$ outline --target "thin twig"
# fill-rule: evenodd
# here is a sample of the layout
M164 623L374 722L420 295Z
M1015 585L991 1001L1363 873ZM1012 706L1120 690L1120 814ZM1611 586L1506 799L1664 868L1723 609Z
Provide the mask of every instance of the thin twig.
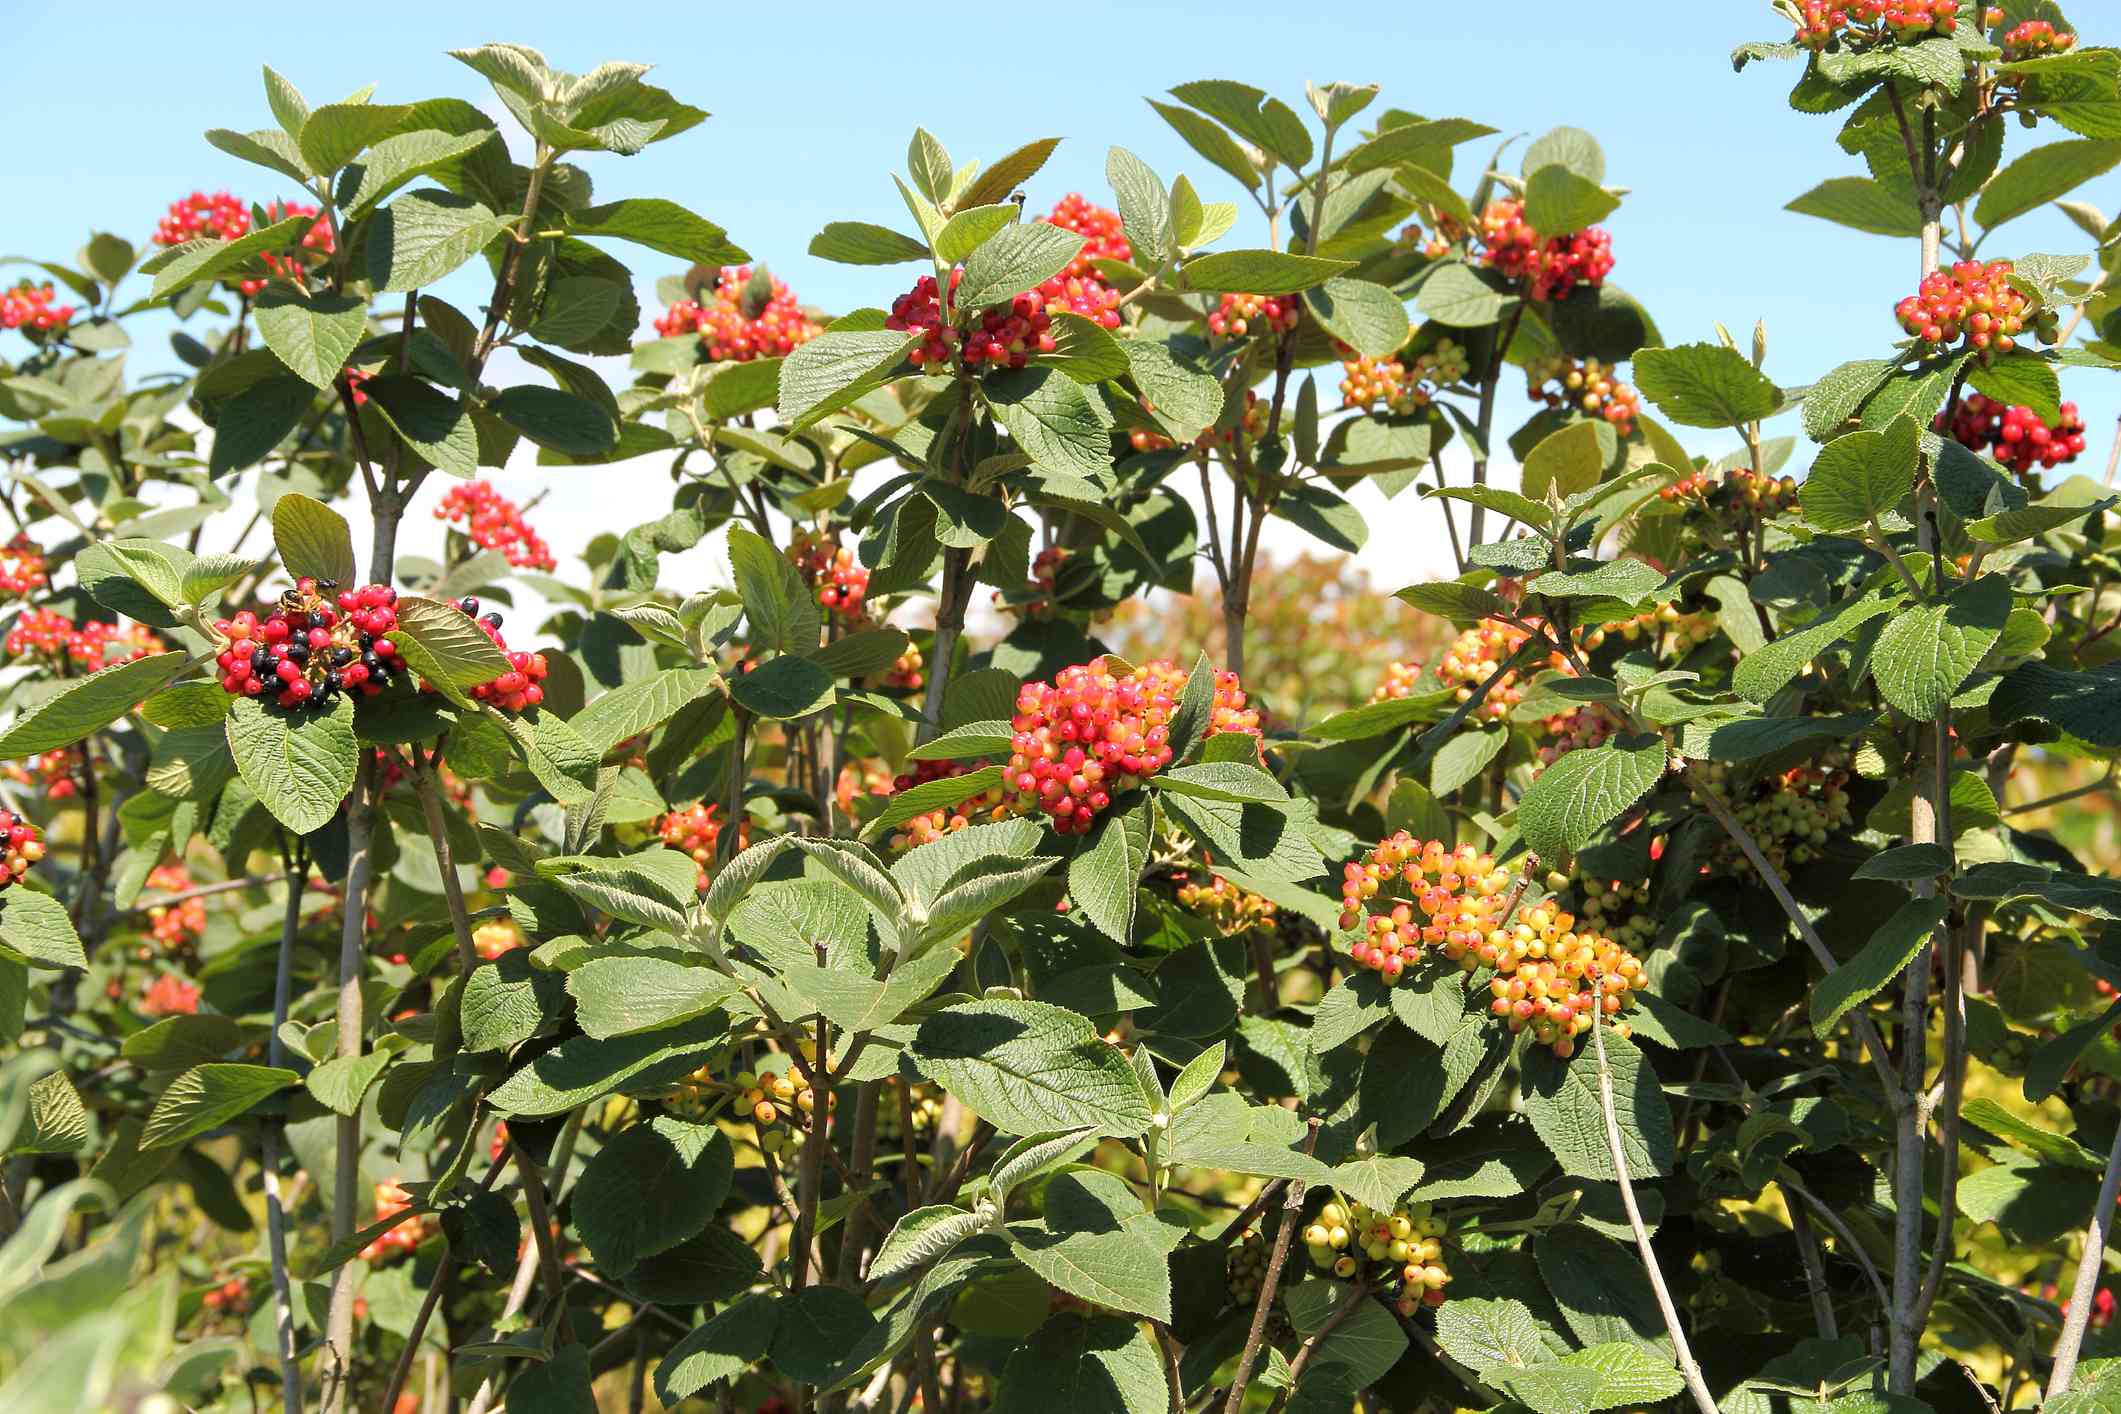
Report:
M1881 1274L1868 1253L1836 1212L1785 1169L1776 1179L1786 1192L1794 1194L1808 1204L1841 1242L1847 1253L1855 1259L1870 1281L1882 1312L1890 1312L1890 1297Z
M2074 1284L2054 1351L2052 1369L2046 1389L2047 1400L2054 1400L2070 1387L2090 1318L2093 1299L2103 1265L2118 1190L2121 1190L2121 1130L2117 1130L2109 1151L2098 1196L2094 1203L2086 1228Z
M1346 1288L1341 1302L1318 1330L1305 1340L1291 1363L1286 1384L1270 1406L1268 1414L1281 1414L1295 1392L1299 1381L1316 1353L1336 1329L1367 1302L1369 1289L1366 1277Z
M1830 1293L1826 1287L1823 1260L1818 1239L1803 1203L1792 1203L1786 1205L1802 1265L1819 1335L1824 1340L1838 1340L1839 1331Z
M1270 1259L1259 1291L1246 1342L1224 1406L1224 1414L1238 1414L1263 1340L1266 1326L1295 1229L1298 1224L1307 1186L1303 1179L1290 1180ZM1304 1151L1308 1159L1315 1151L1321 1122L1315 1115L1309 1121Z
M280 1364L284 1414L298 1414L302 1408L301 1373L295 1349L291 1284L287 1255L287 1220L278 1174L284 1120L269 1117L262 1126L262 1173L267 1205L269 1255L274 1296L277 1357ZM293 952L300 925L307 861L303 846L297 843L291 851L282 846L290 883L276 962L273 1025L268 1040L268 1065L284 1067L286 1046L281 1036L291 1005Z

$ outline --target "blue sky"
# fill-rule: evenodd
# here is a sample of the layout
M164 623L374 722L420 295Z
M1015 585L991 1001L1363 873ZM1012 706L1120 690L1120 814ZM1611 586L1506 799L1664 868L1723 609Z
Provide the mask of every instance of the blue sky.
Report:
M1534 135L1563 122L1592 130L1607 148L1610 182L1632 191L1609 225L1618 263L1612 277L1649 305L1669 343L1714 337L1716 319L1744 337L1758 318L1770 327L1770 374L1788 385L1808 382L1842 359L1880 354L1899 333L1890 310L1919 274L1915 243L1852 233L1780 208L1822 178L1861 170L1832 144L1839 120L1793 113L1785 99L1795 68L1760 64L1734 75L1726 57L1734 43L1788 34L1764 0L1660 0L1627 13L1562 0L1520 0L1506 7L1433 4L1078 3L1047 8L809 3L778 8L527 3L496 33L461 6L376 3L351 11L295 5L247 11L239 22L207 22L181 6L18 4L10 29L16 72L67 75L63 81L12 84L0 98L14 199L0 213L0 253L67 256L94 226L141 242L168 201L195 188L227 188L262 200L283 193L282 179L217 152L199 136L208 127L270 127L258 66L270 62L318 104L374 82L380 101L453 95L490 105L485 83L444 51L499 38L530 44L577 72L609 57L655 62L656 81L715 114L707 124L634 158L591 157L599 197L668 195L719 223L813 304L833 310L890 302L912 269L834 266L805 254L811 235L835 218L907 224L891 182L916 123L939 135L957 160L994 157L1040 135L1067 139L1030 191L1036 207L1074 189L1110 203L1102 173L1108 145L1128 145L1167 179L1184 170L1209 200L1235 198L1234 184L1192 153L1142 101L1180 81L1236 78L1279 94L1301 110L1304 80L1382 83L1381 102ZM2097 476L2121 397L2113 377L2076 370L2063 388L2085 411ZM2045 211L2013 223L1985 254L2083 250L2086 240L2060 216ZM2083 194L2111 212L2121 201L2121 179L2105 178ZM658 256L628 252L650 299ZM1264 244L1256 213L1224 245ZM166 346L143 338L137 361L167 367ZM1461 171L1486 155L1487 140L1461 150ZM1695 450L1725 451L1712 433Z

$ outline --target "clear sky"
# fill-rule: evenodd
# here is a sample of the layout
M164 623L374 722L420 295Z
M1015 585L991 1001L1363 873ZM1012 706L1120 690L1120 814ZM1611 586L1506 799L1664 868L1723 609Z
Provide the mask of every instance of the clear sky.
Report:
M10 20L14 81L0 95L13 199L0 208L0 253L66 256L94 226L143 242L167 202L197 187L265 199L284 193L282 179L209 148L204 129L271 127L258 69L270 62L319 104L373 82L382 102L454 95L494 108L486 83L444 52L498 38L529 44L576 72L610 57L655 63L654 80L715 115L706 124L633 158L589 156L599 198L659 194L692 206L789 281L804 301L833 311L886 303L911 279L912 267L842 267L808 257L808 240L831 219L908 224L891 182L916 123L939 135L956 159L993 158L1036 136L1067 139L1029 193L1040 209L1074 189L1110 204L1102 173L1108 145L1128 145L1167 179L1184 170L1209 200L1235 198L1234 184L1192 153L1142 101L1177 83L1210 76L1251 82L1301 109L1304 80L1381 83L1381 103L1534 135L1560 123L1591 129L1607 149L1610 182L1632 191L1609 225L1618 262L1612 278L1647 304L1672 344L1713 337L1719 319L1742 337L1759 318L1770 327L1769 373L1785 384L1805 384L1845 358L1879 356L1899 334L1890 309L1919 275L1914 242L1860 235L1781 208L1820 179L1862 170L1833 145L1839 119L1798 114L1786 105L1793 65L1729 66L1733 44L1789 34L1764 0L1656 0L1619 9L1553 0L1507 4L1103 3L923 7L814 1L780 6L513 3L499 31L473 7L380 0L355 8L272 6L206 19L195 7L27 3ZM668 483L644 475L639 515L614 512L608 478L560 472L550 505L589 512L548 534L562 553L595 530L647 519ZM1363 562L1395 584L1435 558L1431 511L1405 508L1406 496L1383 513ZM2113 376L2075 370L2063 382L2090 424L2089 470L2099 475L2121 394ZM2049 210L2010 225L1983 254L2085 250L2085 237ZM2121 205L2121 177L2106 177L2083 194L2110 212ZM627 247L650 306L659 256ZM165 346L146 337L134 356L141 366L173 366ZM1223 245L1265 244L1257 214ZM1734 442L1692 434L1695 451L1722 452ZM1487 140L1461 149L1461 171L1488 153ZM546 478L510 469L511 490Z

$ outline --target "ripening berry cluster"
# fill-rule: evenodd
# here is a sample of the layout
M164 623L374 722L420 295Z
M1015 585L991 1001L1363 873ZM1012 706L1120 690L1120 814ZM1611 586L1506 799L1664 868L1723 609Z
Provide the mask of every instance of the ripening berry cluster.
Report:
M1627 619L1594 628L1584 635L1582 642L1586 651L1595 651L1615 639L1628 644L1646 640L1659 646L1660 651L1682 656L1720 632L1717 617L1713 611L1684 612L1673 604L1664 604Z
M1982 356L1984 364L1992 354L2012 352L2029 323L2043 343L2053 343L2058 335L2056 310L2033 307L2033 301L2011 284L2012 261L1999 260L1990 262L1961 261L1925 276L1916 293L1901 300L1894 311L1905 331L1920 343L1939 347L1956 344L1964 337L1968 347Z
M1593 358L1579 361L1565 357L1533 360L1527 364L1528 397L1543 400L1549 409L1567 408L1606 420L1622 438L1632 434L1640 409L1640 396L1634 387L1618 380L1614 367Z
M521 509L484 478L450 487L435 510L436 519L465 526L466 537L480 548L501 553L512 566L550 572L558 565L547 544L524 519Z
M926 682L923 674L924 658L919 648L909 642L906 650L899 655L883 676L881 685L888 689L908 691L920 691Z
M1089 201L1078 193L1069 193L1061 199L1043 219L1047 223L1068 230L1085 238L1084 244L1075 258L1061 274L1065 277L1096 280L1098 272L1094 262L1100 259L1121 262L1131 262L1132 248L1124 233L1122 220L1118 213Z
M265 698L288 710L325 710L341 692L376 696L406 669L392 636L397 627L395 590L379 583L340 590L332 583L304 577L263 620L250 609L213 625L226 644L217 660L224 690L232 695Z
M1720 482L1710 471L1697 471L1659 490L1659 498L1669 504L1695 504L1715 515L1729 514L1769 519L1796 508L1799 502L1798 483L1791 477L1756 476L1747 468L1727 468Z
M480 615L480 604L476 598L466 597L457 602L458 609L476 622L481 630L509 662L509 668L490 682L472 687L469 692L474 699L509 713L518 713L541 705L544 694L543 683L548 674L548 664L542 652L510 651L500 631L504 617L496 611Z
M1420 222L1411 222L1401 228L1394 245L1396 254L1417 251L1429 260L1439 259L1448 254L1454 242L1464 236L1463 228L1454 218L1438 213L1438 229L1432 234L1426 234Z
M1224 937L1238 937L1253 934L1272 935L1279 925L1277 906L1269 899L1238 887L1218 874L1212 874L1203 882L1187 876L1174 892L1179 907L1203 918Z
M2073 461L2086 449L2085 425L2075 403L2061 403L2059 421L2050 426L2030 406L2005 404L1970 391L1962 399L1948 427L1954 440L1978 453L1991 452L1996 460L2022 478L2030 478L2042 469L2050 469ZM1944 414L1939 413L1933 428L1941 433L1946 430Z
M1045 313L1050 316L1065 312L1085 318L1108 330L1117 330L1122 322L1120 308L1122 297L1116 289L1093 277L1062 274L1051 277L1038 286L1037 293L1045 302Z
M225 191L209 195L199 191L172 203L153 235L154 244L169 247L201 239L230 242L249 234L253 224L249 208ZM318 221L304 234L300 248L325 257L335 252L331 224ZM269 225L293 217L314 217L319 214L316 206L275 200L264 209ZM302 268L300 262L267 252L260 257L269 271L296 280ZM266 279L245 278L235 282L243 294L254 297L265 288Z
M1206 324L1211 333L1219 338L1242 339L1256 335L1279 334L1293 331L1299 321L1301 302L1296 295L1266 295L1247 293L1227 293L1222 295L1217 309L1207 317Z
M504 917L487 921L478 925L473 931L473 945L478 957L488 961L495 960L507 952L526 946L526 940L517 923L511 918Z
M41 547L25 534L19 534L0 547L0 595L26 597L48 587L50 582L47 562Z
M204 898L192 897L176 903L156 904L148 909L151 936L167 951L180 954L193 947L204 934L207 924L206 904ZM148 888L171 894L183 893L191 888L192 882L187 871L181 863L172 862L153 869L146 880Z
M1370 699L1372 703L1403 699L1416 694L1424 671L1423 667L1419 662L1395 661L1387 666L1378 685L1374 688Z
M1472 951L1479 963L1495 969L1489 984L1491 1014L1505 1020L1513 1033L1530 1030L1536 1040L1565 1060L1574 1052L1576 1037L1589 1030L1601 1013L1608 1018L1617 1017L1634 992L1648 985L1640 960L1612 939L1578 928L1575 917L1547 902L1526 907ZM1616 1031L1628 1035L1627 1027L1615 1022Z
M1064 546L1050 546L1040 551L1033 559L1027 589L1036 591L1036 597L1011 602L998 590L992 597L993 606L1000 612L1019 615L1029 618L1042 618L1053 612L1058 573L1073 552Z
M1724 798L1778 872L1786 872L1789 865L1806 863L1818 857L1830 834L1852 824L1848 771L1834 764L1807 764L1772 773L1754 782L1741 798L1732 798L1733 772L1725 763L1709 762L1695 767L1706 784Z
M806 529L796 535L787 552L822 607L852 621L861 614L871 572L859 564L852 550L839 545L836 539L824 533Z
M697 890L704 892L711 881L710 873L722 824L717 805L696 802L671 811L657 820L656 831L663 843L690 856L698 868Z
M1538 765L1533 768L1535 774L1572 751L1600 746L1619 730L1614 718L1595 704L1586 704L1565 712L1548 716L1542 723L1542 735L1537 750Z
M1441 1306L1450 1275L1443 1263L1443 1240L1449 1229L1428 1203L1401 1204L1389 1213L1369 1208L1360 1202L1331 1200L1324 1204L1315 1220L1301 1234L1313 1266L1349 1280L1363 1271L1365 1262L1385 1265L1392 1270L1380 1274L1375 1284L1389 1293L1396 1288L1395 1308L1403 1319L1413 1316L1422 1306Z
M424 1214L416 1218L399 1223L368 1243L359 1253L360 1259L372 1265L394 1260L414 1251L439 1226L433 1214ZM381 1222L406 1211L412 1204L411 1195L395 1180L376 1183L374 1190L375 1213L372 1221Z
M1085 834L1115 795L1133 788L1172 762L1169 726L1188 675L1169 661L1154 662L1121 675L1104 659L1064 669L1050 682L1027 683L1020 689L1005 780L1012 795L1007 807L1019 814L1044 813L1061 833ZM1208 733L1242 732L1259 737L1259 720L1234 673L1218 672Z
M955 292L962 279L962 266L950 271L950 308L941 300L936 278L922 275L913 290L897 298L886 321L886 329L922 334L922 341L909 352L908 358L918 366L946 366L956 361L966 368L1022 367L1035 355L1052 353L1058 347L1041 292L1025 291L980 313L978 325L968 333L956 328Z
M231 1277L226 1281L208 1290L201 1298L203 1307L212 1313L242 1316L250 1310L251 1293L249 1284L243 1277Z
M2068 30L2057 30L2053 24L2044 20L2027 20L2010 30L2002 40L2002 59L2006 64L2064 52L2075 46L2077 36Z
M32 867L44 857L45 847L41 830L29 821L4 808L0 808L0 845L4 845L5 853L0 856L0 891L4 891L22 879Z
M1610 938L1631 951L1645 951L1654 944L1659 922L1650 911L1651 884L1647 878L1633 881L1604 880L1593 877L1563 877L1559 883L1574 896L1581 931ZM1652 843L1652 860L1662 856L1662 841Z
M37 657L63 672L78 669L92 673L103 668L143 658L162 649L161 639L143 625L120 626L94 619L77 624L51 609L29 608L18 617L5 639L5 654L10 660Z
M1422 841L1403 830L1376 845L1367 856L1343 865L1341 931L1362 934L1349 950L1354 962L1377 971L1390 986L1433 945L1455 960L1477 946L1505 919L1516 880L1515 871L1466 844L1452 850L1438 841Z
M678 301L654 322L657 332L665 338L698 333L708 362L741 362L785 356L823 331L819 325L806 314L785 282L761 270L759 280L750 266L723 267L703 302Z
M1526 222L1522 201L1506 198L1489 203L1480 217L1483 265L1527 286L1530 298L1537 302L1564 299L1578 286L1598 289L1614 266L1609 233L1598 227L1546 237Z
M197 1014L201 989L181 974L172 972L160 975L144 990L139 1008L141 1015L151 1018ZM113 981L112 988L115 996L117 984Z
M1841 37L1861 45L1895 39L1912 42L1933 34L1950 36L1956 30L1959 0L1799 0L1795 40L1812 49L1826 49Z
M1396 357L1377 359L1364 355L1342 360L1344 376L1340 386L1344 407L1369 412L1381 406L1385 412L1409 416L1429 406L1433 396L1431 390L1412 376L1402 361Z
M76 308L71 305L54 305L55 289L50 281L37 285L26 279L13 287L0 292L0 329L26 329L38 332L62 330L69 324Z
M948 807L930 811L897 825L889 841L891 850L899 851L928 843L968 827L978 818L993 818L1003 805L1003 793L998 789L992 789ZM895 777L888 793L897 794L929 782L963 775L983 764L954 761L921 761L912 763L913 770Z
M1434 674L1440 683L1453 689L1456 702L1470 702L1478 688L1531 637L1526 630L1510 625L1486 622L1462 631L1438 661ZM1476 718L1503 721L1525 697L1522 670L1514 669L1500 676L1473 714ZM1566 659L1559 652L1549 655L1546 665L1558 671L1570 672Z
M79 794L78 775L84 763L82 749L76 746L57 749L39 754L21 761L8 763L3 769L8 779L22 786L41 788L48 800L59 801L73 798Z

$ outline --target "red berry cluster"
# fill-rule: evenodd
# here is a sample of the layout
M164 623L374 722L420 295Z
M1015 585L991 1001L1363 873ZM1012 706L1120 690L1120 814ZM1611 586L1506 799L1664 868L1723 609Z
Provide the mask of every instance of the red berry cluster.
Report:
M23 878L31 868L44 857L45 851L41 830L27 820L4 808L0 808L0 846L4 846L4 855L0 855L0 892L5 890Z
M1064 546L1050 546L1040 551L1030 566L1031 579L1027 588L1037 591L1037 597L1012 603L998 590L993 596L993 603L997 610L1033 618L1044 617L1052 611L1060 568L1074 552Z
M1091 202L1078 193L1069 193L1060 200L1043 221L1085 237L1085 242L1079 253L1063 273L1064 277L1092 280L1099 276L1094 261L1099 259L1131 263L1132 248L1123 231L1123 222L1118 213Z
M1614 1019L1628 1002L1632 992L1647 987L1648 979L1638 958L1613 940L1577 927L1577 919L1548 902L1526 908L1474 948L1462 965L1494 968L1489 984L1491 1014L1505 1020L1513 1034L1530 1028L1536 1040L1564 1059L1574 1052L1575 1038L1589 1029L1601 1015ZM1626 1036L1629 1028L1615 1022L1615 1030Z
M50 585L48 566L42 548L25 534L19 534L0 548L0 595L28 596Z
M977 327L968 332L956 328L955 292L964 274L961 266L950 271L951 300L944 302L934 276L921 276L913 290L897 298L885 323L888 330L922 333L924 339L907 355L916 366L947 365L955 359L967 368L1022 367L1035 355L1052 353L1058 347L1042 293L1028 290L982 312Z
M289 710L324 710L341 691L375 697L406 669L391 634L397 629L395 589L378 584L339 590L333 583L304 577L263 620L250 609L213 625L226 644L217 660L226 693L270 700Z
M1066 312L1085 318L1108 330L1118 329L1123 321L1119 312L1122 297L1117 290L1094 277L1062 274L1051 277L1039 286L1037 293L1045 301L1045 311L1048 316Z
M1362 933L1351 949L1352 960L1379 973L1387 984L1393 983L1432 946L1444 948L1453 961L1465 956L1501 924L1511 903L1515 872L1467 844L1452 850L1436 840L1422 841L1403 830L1378 844L1367 857L1346 863L1343 870L1341 930Z
M200 991L198 986L180 974L171 972L160 975L145 989L139 1009L143 1016L154 1018L196 1014L198 1010Z
M76 310L72 305L53 305L55 291L51 281L36 285L25 279L13 288L0 291L0 329L24 328L41 333L65 329Z
M1437 663L1436 676L1440 682L1453 688L1457 702L1469 702L1478 688L1530 637L1526 630L1489 621L1463 631ZM1499 678L1473 714L1478 717L1501 722L1524 698L1522 670L1512 670ZM1560 653L1550 654L1546 665L1564 671L1568 665Z
M664 844L688 854L698 867L697 889L704 892L711 881L710 869L714 862L716 846L722 827L718 805L696 803L670 811L657 822L656 829Z
M467 537L481 548L501 552L512 566L551 572L557 564L547 544L524 519L520 507L500 494L489 481L481 479L450 487L435 511L437 519L454 524L465 524Z
M858 618L862 612L870 571L859 564L851 550L839 545L835 537L814 530L803 530L794 538L787 553L815 594L819 604L849 620Z
M1959 0L1799 0L1796 42L1815 49L1826 49L1841 35L1862 45L1892 39L1915 40L1933 34L1950 35L1956 30Z
M307 229L300 243L300 249L321 257L328 257L336 251L332 228L327 222L316 222ZM271 274L281 276L296 284L300 285L307 268L301 259L292 255L284 257L272 252L263 252L259 257ZM316 217L319 209L313 205L276 201L266 205L267 223L276 223L294 217ZM248 278L237 282L243 294L254 297L262 291L267 283L266 279Z
M436 1229L437 1220L430 1214L397 1224L375 1238L359 1252L361 1260L374 1265L410 1254ZM412 1197L396 1180L375 1184L375 1213L373 1221L384 1221L405 1212L412 1204Z
M2029 322L2043 341L2051 344L2056 337L2057 313L2050 308L2033 309L2031 300L2011 284L2012 261L2002 260L1987 263L1963 261L1925 276L1917 292L1900 301L1894 312L1907 333L1921 343L1936 346L1955 344L1964 336L1969 347L1981 354L1985 363L1990 354L2011 352Z
M1641 408L1638 390L1618 380L1614 367L1595 359L1576 360L1565 357L1531 360L1526 367L1528 396L1543 400L1550 409L1570 408L1608 421L1622 438L1631 435Z
M203 898L193 897L174 904L157 904L148 909L152 936L166 951L181 953L189 949L204 935L207 924L206 902ZM191 888L192 882L182 863L171 863L155 868L148 876L147 887L172 894L182 893Z
M232 1277L225 1282L208 1290L202 1297L202 1304L205 1309L218 1314L243 1315L249 1311L251 1295L249 1283L241 1277Z
M143 625L123 626L93 620L77 624L51 609L28 608L18 617L4 641L7 658L40 657L63 672L80 668L92 673L106 667L145 657L162 649L161 639Z
M2058 30L2050 22L2042 20L2027 20L2010 30L2002 39L2003 61L2009 63L2064 52L2074 46L2077 36L2068 30Z
M1265 295L1246 293L1227 293L1222 296L1217 310L1208 316L1206 322L1211 333L1219 338L1244 339L1256 334L1286 333L1294 329L1299 321L1301 302L1295 295Z
M2030 477L2040 469L2050 469L2075 460L2086 448L2085 425L2074 402L2060 404L2060 419L2051 427L2028 405L2008 405L1971 391L1964 396L1948 426L1953 439L1976 452L1991 451L1998 461L2022 477ZM1946 431L1945 418L1940 412L1935 422L1936 431Z
M56 801L71 799L79 793L78 774L83 764L82 748L75 746L44 752L25 761L9 763L4 769L7 778L25 787L40 786L47 798Z
M756 272L749 266L723 267L703 302L679 301L654 322L658 333L668 338L697 332L709 362L743 361L784 356L823 331L804 311L786 284L761 268Z
M509 650L501 632L503 616L496 611L480 615L480 604L476 598L466 597L456 602L459 610L476 621L481 630L509 661L509 669L491 681L471 688L469 693L474 699L510 713L518 713L541 704L544 694L542 684L548 673L547 660L542 653Z
M1394 661L1387 666L1379 683L1373 690L1370 700L1374 703L1402 699L1415 695L1424 670L1420 662Z
M1131 789L1172 762L1169 725L1188 675L1168 661L1149 664L1121 675L1102 659L1062 670L1050 683L1028 683L1020 690L1005 781L1012 794L1007 808L1018 814L1045 813L1061 833L1085 834L1115 794ZM1258 713L1246 707L1246 696L1235 674L1218 674L1208 734L1233 731L1259 736Z
M909 643L907 648L884 674L882 681L884 687L897 690L916 691L922 689L925 683L923 672L924 658L919 648Z
M1481 214L1482 263L1509 279L1524 282L1534 302L1563 299L1579 286L1598 289L1614 266L1609 233L1597 227L1545 238L1526 221L1522 202L1512 198L1491 202Z
M197 191L173 203L158 224L152 238L155 244L167 247L202 239L232 241L246 235L252 226L249 208L226 191L209 194Z

